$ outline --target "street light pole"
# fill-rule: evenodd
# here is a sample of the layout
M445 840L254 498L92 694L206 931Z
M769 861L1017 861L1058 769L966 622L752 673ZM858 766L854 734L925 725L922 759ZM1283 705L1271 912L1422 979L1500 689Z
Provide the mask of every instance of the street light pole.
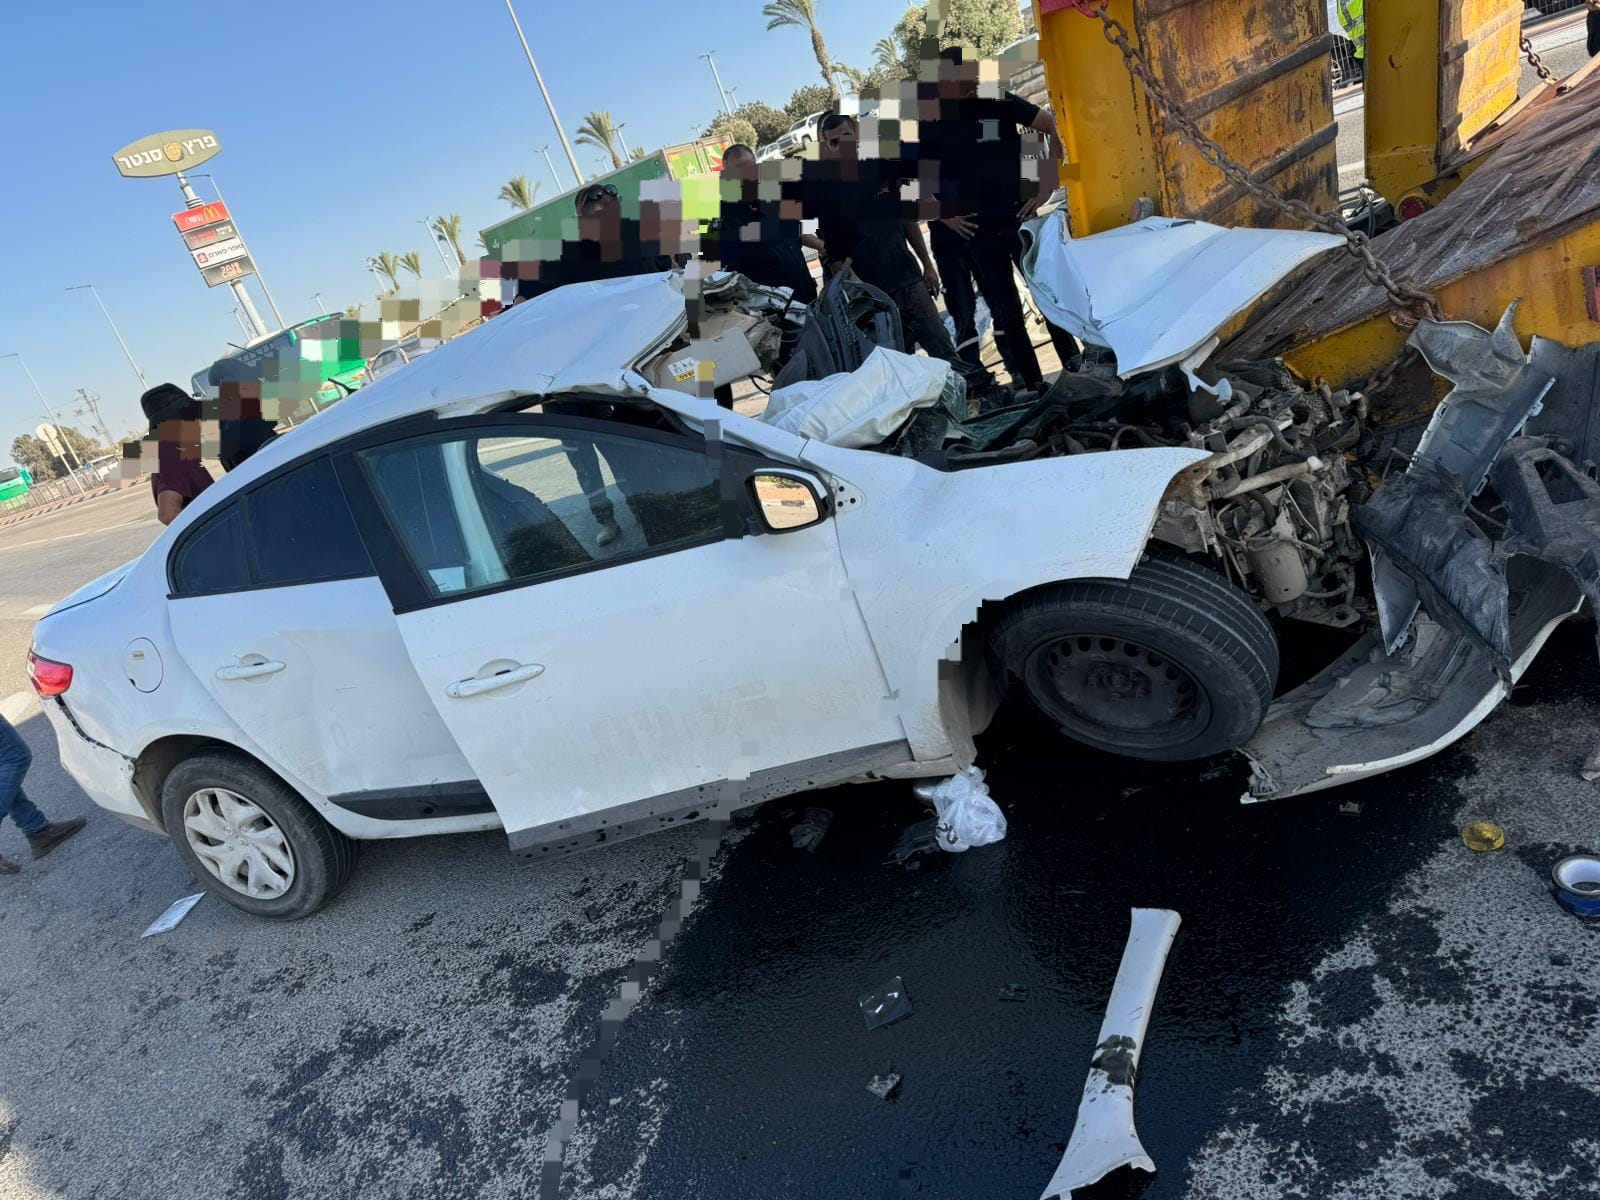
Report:
M252 254L251 261L255 268L256 277L267 299L281 330L287 328L264 277ZM226 206L226 202L212 174L208 173L196 173L194 177L201 177L209 179L213 188L217 194L218 200ZM237 233L237 221L230 208L230 218L233 222Z
M419 220L429 232L430 238L440 256L446 271L447 276L453 273L458 268L458 264L454 264L447 258L441 242L441 236L428 219Z
M631 161L631 152L622 131L625 127L625 123L616 127L623 154L625 161Z
M51 422L63 447L78 469L82 465L62 429L62 425L26 364L19 351L0 356L0 358L16 358L22 367ZM86 491L74 467L68 465L68 473L81 494ZM63 456L63 466L67 465L65 456Z
M512 5L512 0L506 0L506 5L521 43L566 155L579 187L583 185L585 181L574 153L554 108L552 101Z
M90 290L112 330L137 378L141 391L149 389L143 373L135 361L125 341L116 326L93 284L69 286L66 290Z
M721 98L724 112L731 117L732 112L727 93L722 84L714 60L714 51L709 51L697 56L707 60L710 65L713 76Z
M327 315L327 310L322 300L320 292L313 294L312 298L318 304L319 310L322 315Z
M541 150L553 180L557 188L561 189L561 183L549 155L549 146L545 145Z

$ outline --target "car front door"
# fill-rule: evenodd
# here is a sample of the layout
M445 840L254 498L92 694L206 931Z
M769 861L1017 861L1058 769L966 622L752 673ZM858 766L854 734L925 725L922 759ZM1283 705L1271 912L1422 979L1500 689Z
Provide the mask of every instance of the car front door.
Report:
M572 417L514 415L443 422L437 430L358 449L340 463L347 490L368 489L356 512L394 604L399 628L423 687L501 814L513 850L534 857L631 834L908 757L901 727L867 629L847 582L832 519L781 533L747 534L753 496L741 491L760 459L694 437ZM762 476L773 512L812 505L813 492L777 473Z

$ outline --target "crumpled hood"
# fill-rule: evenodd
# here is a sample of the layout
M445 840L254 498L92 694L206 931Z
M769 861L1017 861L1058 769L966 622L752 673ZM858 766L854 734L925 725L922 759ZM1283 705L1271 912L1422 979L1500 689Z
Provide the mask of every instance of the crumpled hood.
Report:
M1113 349L1122 378L1188 360L1230 321L1306 261L1344 242L1331 234L1276 229L1226 228L1198 221L1156 217L1077 239L1065 234L1065 209L1023 226L1026 248L1021 265L1036 302L1050 320L1084 341Z
M121 582L139 560L136 558L119 566L82 586L61 600L49 610L41 620L46 619L55 614L97 598L109 592Z

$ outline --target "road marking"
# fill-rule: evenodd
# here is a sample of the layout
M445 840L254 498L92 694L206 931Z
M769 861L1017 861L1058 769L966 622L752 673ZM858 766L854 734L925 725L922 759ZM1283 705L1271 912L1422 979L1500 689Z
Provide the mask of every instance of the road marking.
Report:
M142 517L120 524L106 527L61 534L56 536L9 544L0 544L0 554L11 550L57 542L88 535L106 533L150 522L154 518Z
M24 691L12 694L0 702L0 714L12 725L18 724L30 714L36 702L36 697L32 692Z

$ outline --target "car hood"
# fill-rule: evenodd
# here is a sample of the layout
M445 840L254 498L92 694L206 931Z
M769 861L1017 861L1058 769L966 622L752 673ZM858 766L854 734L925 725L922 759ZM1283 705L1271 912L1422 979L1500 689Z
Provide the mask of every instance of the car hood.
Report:
M126 576L139 560L135 558L85 584L61 600L46 613L44 619L70 608L75 607L106 594L116 587Z

